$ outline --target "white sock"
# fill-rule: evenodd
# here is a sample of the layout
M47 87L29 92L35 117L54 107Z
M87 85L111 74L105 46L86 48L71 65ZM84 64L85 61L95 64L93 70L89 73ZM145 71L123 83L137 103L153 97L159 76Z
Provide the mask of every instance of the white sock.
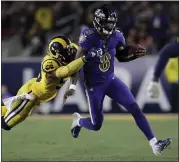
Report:
M158 141L155 137L153 138L149 141L149 144L152 146L158 142Z
M81 126L79 122L80 121L80 117L78 120L77 118L77 125L80 126Z

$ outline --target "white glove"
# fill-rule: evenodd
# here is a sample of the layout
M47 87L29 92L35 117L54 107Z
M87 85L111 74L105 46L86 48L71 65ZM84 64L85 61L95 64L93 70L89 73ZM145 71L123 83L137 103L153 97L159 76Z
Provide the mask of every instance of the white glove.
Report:
M158 82L151 81L148 86L147 89L147 93L149 97L154 98L158 98L159 96L159 86Z

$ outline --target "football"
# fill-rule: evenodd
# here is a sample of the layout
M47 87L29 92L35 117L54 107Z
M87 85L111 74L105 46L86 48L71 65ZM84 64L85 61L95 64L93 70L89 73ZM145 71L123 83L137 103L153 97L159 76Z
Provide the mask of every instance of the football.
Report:
M133 44L135 45L131 45L124 48L124 50L120 50L122 49L120 47L116 49L116 56L120 62L121 61L126 60L127 62L127 59L132 60L145 55L146 51L145 52L145 48L144 48L138 44Z
M135 55L138 49L139 49L139 45L137 44L132 45L130 46L127 54L128 56Z

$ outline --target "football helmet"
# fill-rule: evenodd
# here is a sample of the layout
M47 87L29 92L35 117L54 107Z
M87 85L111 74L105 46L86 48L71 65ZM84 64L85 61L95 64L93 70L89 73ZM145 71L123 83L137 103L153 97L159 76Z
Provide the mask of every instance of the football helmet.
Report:
M111 9L107 6L105 5L101 7L96 10L94 16L93 24L96 29L100 34L105 35L107 36L112 34L114 32L116 25L117 19L116 12L115 14L114 10Z
M52 38L52 39L49 44L49 55L53 58L57 59L61 62L65 63L69 63L74 60L76 52L77 52L77 49L74 47L72 42L67 38L63 36L59 36Z

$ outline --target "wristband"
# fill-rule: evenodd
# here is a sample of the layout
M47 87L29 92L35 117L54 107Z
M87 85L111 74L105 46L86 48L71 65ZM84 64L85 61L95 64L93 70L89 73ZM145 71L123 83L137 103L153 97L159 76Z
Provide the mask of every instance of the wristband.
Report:
M76 85L72 84L71 84L69 88L70 89L76 90L74 89L76 89Z

